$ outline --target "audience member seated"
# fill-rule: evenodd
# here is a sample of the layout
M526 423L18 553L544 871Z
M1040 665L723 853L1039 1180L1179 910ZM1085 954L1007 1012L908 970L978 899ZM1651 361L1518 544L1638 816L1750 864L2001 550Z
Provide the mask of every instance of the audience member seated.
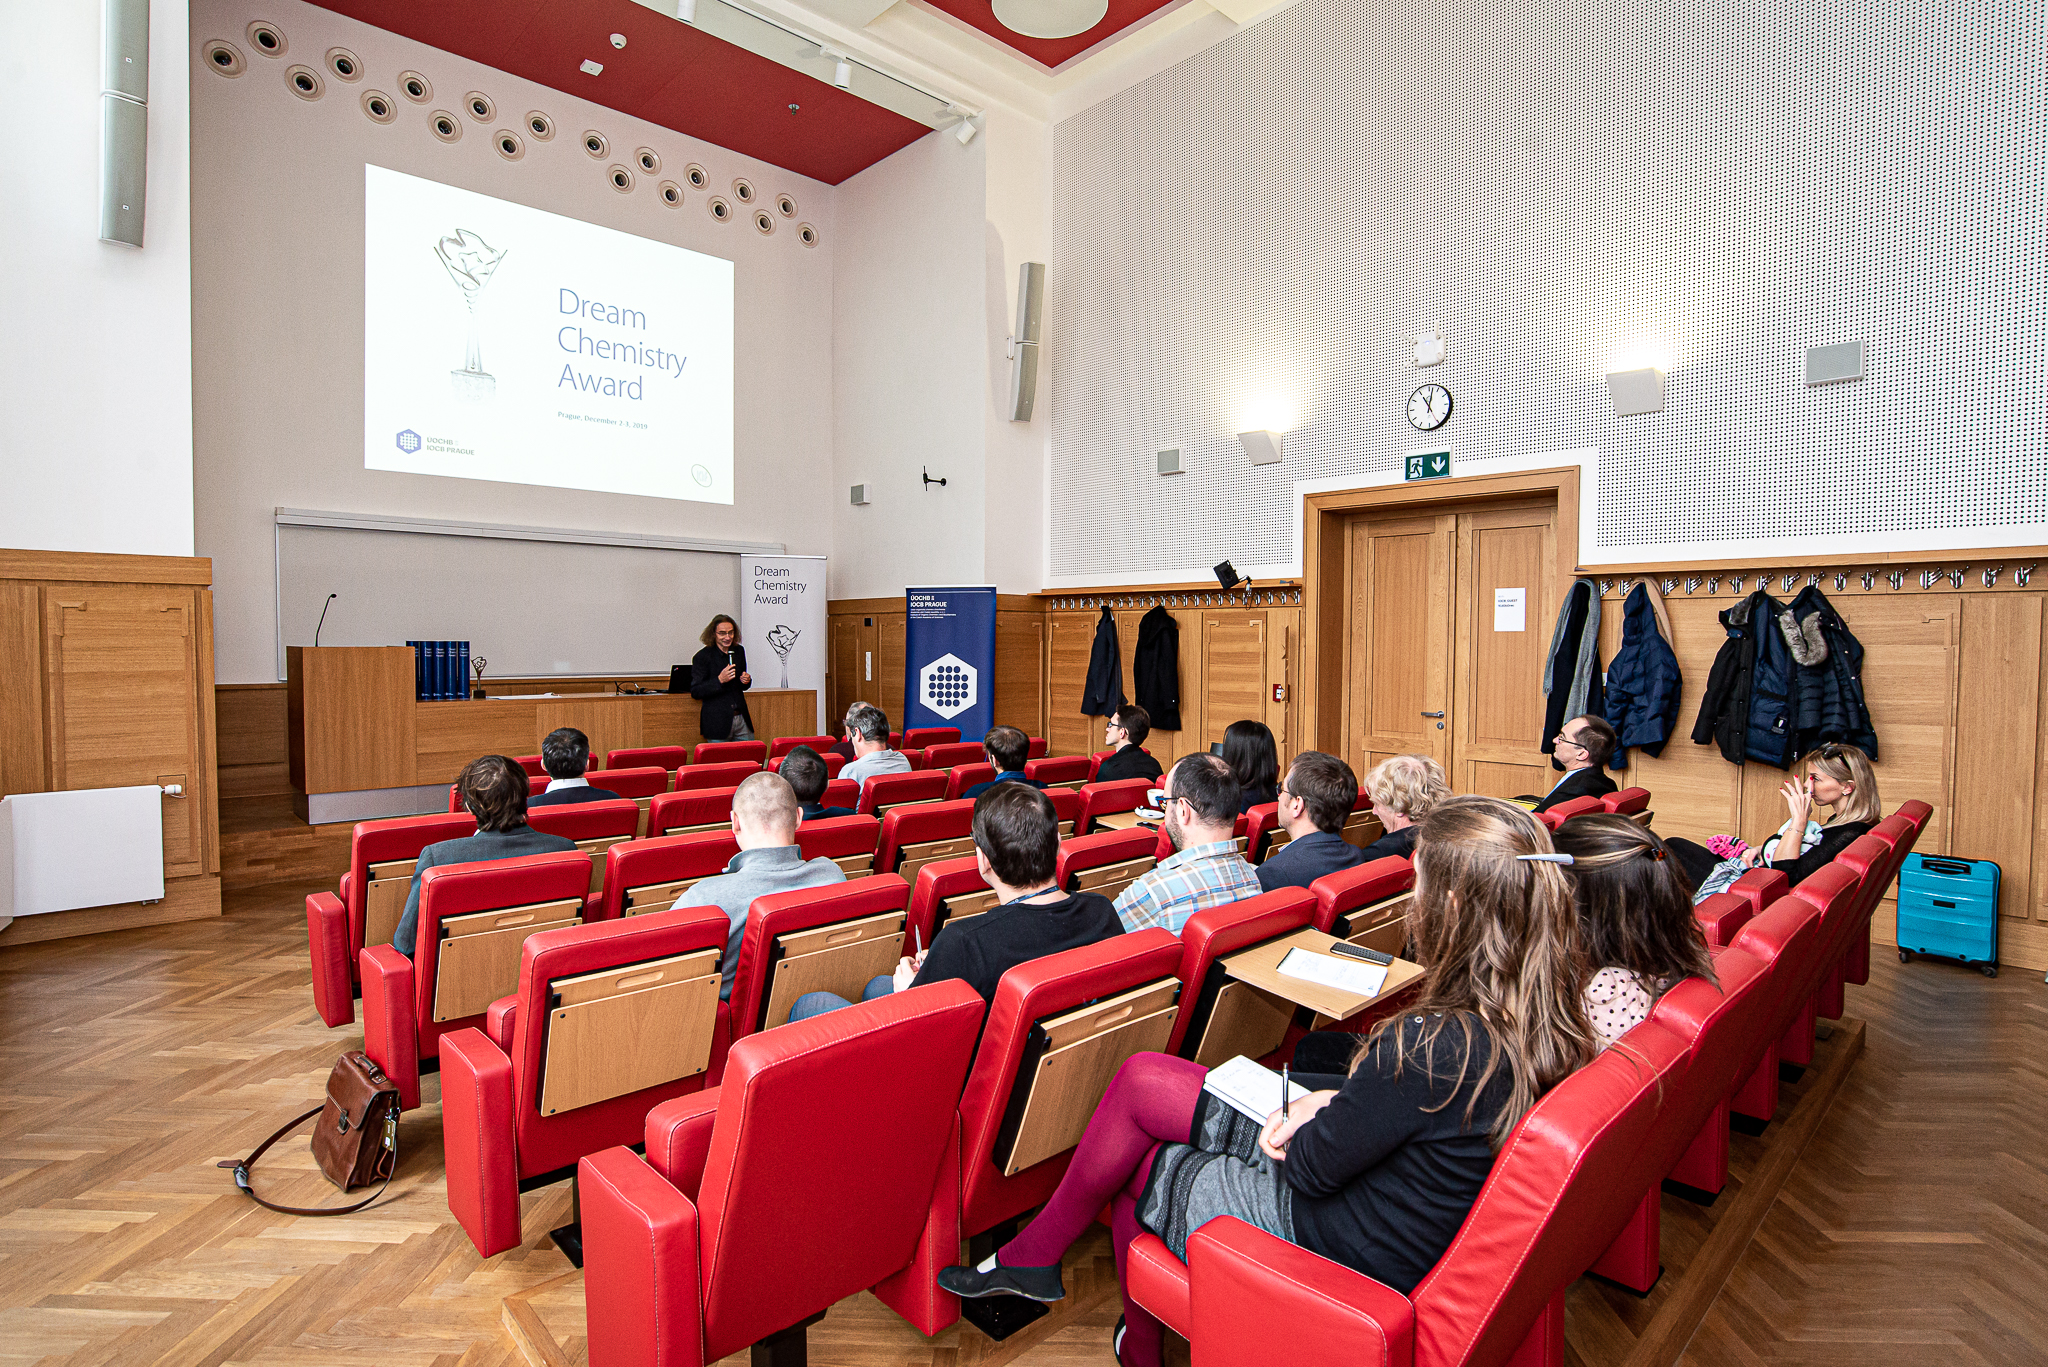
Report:
M1543 812L1564 801L1583 796L1605 796L1616 791L1616 785L1605 773L1604 767L1618 740L1612 726L1602 717L1588 715L1574 718L1565 723L1553 743L1555 760L1564 766L1566 772L1547 794L1534 799L1536 812Z
M1157 780L1163 773L1158 762L1141 748L1150 731L1150 716L1142 707L1133 704L1119 707L1105 725L1105 745L1114 748L1114 753L1103 759L1091 782L1102 783L1138 778Z
M1357 782L1352 770L1343 760L1323 752L1308 751L1296 756L1277 795L1280 822L1290 838L1287 844L1255 869L1258 883L1265 892L1292 887L1306 888L1322 876L1358 865L1365 857L1359 848L1344 840L1341 833L1357 799Z
M549 788L538 794L529 794L527 807L567 804L619 799L618 793L590 786L585 776L591 749L587 736L577 728L565 727L551 731L541 744L542 762L550 780Z
M1528 858L1553 853L1549 835L1526 811L1498 799L1463 797L1444 801L1423 823L1410 928L1425 973L1414 1009L1376 1024L1342 1076L1297 1076L1312 1092L1257 1125L1203 1091L1207 1068L1163 1054L1138 1054L1122 1066L1094 1116L1057 1191L1030 1224L978 1267L950 1266L936 1276L939 1287L968 1298L1013 1293L1043 1302L1063 1299L1060 1257L1109 1204L1120 1269L1128 1243L1145 1229L1183 1258L1189 1233L1216 1216L1231 1215L1408 1294L1447 1250L1488 1177L1497 1148L1538 1098L1595 1053L1576 993L1556 989L1579 973L1576 919L1569 880L1558 865ZM1127 1295L1113 1346L1124 1367L1159 1367L1162 1325Z
M967 982L987 1001L991 1001L1003 974L1017 965L1124 933L1111 901L1093 892L1067 893L1053 882L1058 846L1058 818L1051 801L1035 788L1005 783L976 803L972 827L978 873L998 898L997 905L981 915L947 921L926 951L901 960L894 975L877 976L867 984L862 1000L870 1000L912 987L957 978ZM851 1004L829 992L811 992L797 999L789 1018L794 1022Z
M879 775L912 772L910 758L890 747L889 724L886 715L874 706L862 703L850 708L846 720L846 737L853 749L854 759L841 770L840 777L854 780L863 789L868 778Z
M731 928L721 966L720 999L729 999L748 912L755 899L771 894L844 882L846 874L832 858L824 856L805 861L794 837L801 817L795 792L779 773L761 772L746 778L734 792L731 825L739 849L720 874L702 879L683 892L672 908L716 906L725 912Z
M1159 926L1178 935L1188 918L1206 908L1261 894L1257 872L1238 854L1233 831L1239 811L1238 785L1227 764L1213 753L1183 755L1166 778L1162 828L1176 852L1125 888L1114 905L1126 931Z
M506 859L519 856L575 850L575 843L565 837L535 831L525 822L530 784L525 770L517 761L502 755L486 755L472 761L458 775L455 790L464 807L477 819L477 834L427 845L418 857L404 909L391 942L393 947L410 958L415 952L422 876L432 867Z
M1882 818L1882 809L1874 770L1866 753L1854 746L1828 743L1804 757L1805 777L1789 779L1780 788L1789 813L1784 825L1760 846L1743 848L1738 855L1726 859L1709 847L1679 837L1664 841L1695 891L1695 901L1723 890L1747 869L1767 866L1784 872L1793 886L1823 867ZM1825 824L1811 820L1816 803L1831 809Z
M805 821L851 816L855 814L851 808L821 806L821 801L830 776L821 756L808 746L797 746L786 755L777 771L792 789L800 806L800 820Z
M1279 774L1277 748L1272 732L1265 724L1254 720L1240 720L1229 725L1224 734L1221 755L1241 786L1240 811L1248 811L1250 807L1276 801Z
M1588 967L1594 970L1582 994L1584 1009L1600 1048L1605 1049L1648 1016L1658 998L1683 978L1696 975L1718 985L1703 928L1694 914L1682 873L1657 836L1624 815L1581 815L1565 822L1552 838L1558 851L1570 856L1579 925Z
M997 772L993 780L971 786L961 794L964 799L977 799L1001 783L1023 783L1040 790L1048 785L1026 777L1023 771L1029 755L1029 738L1018 727L998 726L988 732L983 743L984 753Z
M1364 782L1375 818L1380 822L1384 833L1364 850L1361 862L1390 857L1412 858L1417 826L1439 802L1451 795L1445 771L1433 757L1413 754L1391 757L1372 768Z
M703 648L692 658L690 694L701 702L700 731L706 741L754 739L750 715L744 693L752 684L735 619L722 613L715 616L700 635Z
M842 759L849 763L857 757L851 739L851 720L855 710L870 705L863 700L857 700L851 704L842 720L841 736L839 740L829 747L826 753L840 755Z

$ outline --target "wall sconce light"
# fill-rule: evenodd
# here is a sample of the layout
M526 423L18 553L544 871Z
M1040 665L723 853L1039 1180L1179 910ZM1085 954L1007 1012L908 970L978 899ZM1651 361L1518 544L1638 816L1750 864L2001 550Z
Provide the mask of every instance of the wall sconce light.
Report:
M1239 433L1238 438L1251 464L1257 466L1276 464L1282 461L1283 433L1267 430L1257 430Z
M1631 416L1661 412L1665 401L1665 377L1662 371L1652 366L1635 370L1611 372L1605 376L1611 400L1617 416Z

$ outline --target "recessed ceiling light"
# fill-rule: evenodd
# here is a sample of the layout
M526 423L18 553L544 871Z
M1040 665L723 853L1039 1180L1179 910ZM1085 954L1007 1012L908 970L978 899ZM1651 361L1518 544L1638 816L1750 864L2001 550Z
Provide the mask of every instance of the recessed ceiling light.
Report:
M594 76L601 74L604 68L602 63L586 59L580 64L580 69L583 73Z
M788 106L788 110L793 114L798 113L800 109L800 105L797 103L790 103Z
M622 33L613 32L610 36L611 45L616 49L623 49L627 44L627 37Z

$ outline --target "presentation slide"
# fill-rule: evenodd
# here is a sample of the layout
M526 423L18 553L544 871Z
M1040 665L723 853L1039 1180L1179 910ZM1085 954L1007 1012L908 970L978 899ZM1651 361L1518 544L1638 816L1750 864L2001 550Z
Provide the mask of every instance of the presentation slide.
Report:
M733 500L734 278L730 261L366 164L365 259L365 462L366 468L730 504Z

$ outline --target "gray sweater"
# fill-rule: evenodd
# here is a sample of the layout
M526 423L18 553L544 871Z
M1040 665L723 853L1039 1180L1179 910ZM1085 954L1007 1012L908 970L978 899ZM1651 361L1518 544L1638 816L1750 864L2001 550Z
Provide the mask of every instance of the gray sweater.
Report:
M507 831L488 831L427 846L420 854L403 913L392 940L393 947L410 957L415 953L422 877L429 868L454 864L498 860L534 854L575 850L575 843L565 837L541 832L523 824Z
M857 758L842 768L839 777L856 781L858 788L864 790L867 779L879 775L913 772L908 757L895 750L882 750Z
M731 859L721 875L704 878L682 893L673 908L717 906L727 914L730 930L722 965L721 1000L729 999L748 911L754 900L770 894L845 882L845 872L830 858L822 856L805 862L798 846L790 845L741 850Z

